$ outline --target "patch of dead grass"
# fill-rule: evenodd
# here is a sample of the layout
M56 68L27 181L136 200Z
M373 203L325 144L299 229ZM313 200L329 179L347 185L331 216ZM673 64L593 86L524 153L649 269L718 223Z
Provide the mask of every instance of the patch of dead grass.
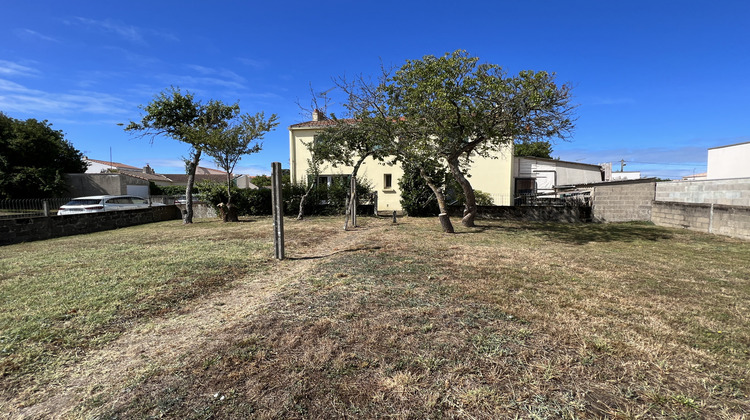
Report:
M262 306L233 317L218 341L210 328L195 346L176 348L169 364L132 379L126 390L115 388L85 399L78 412L113 418L153 417L192 418L343 418L421 418L444 417L489 418L627 418L650 417L695 418L738 418L750 409L747 303L750 299L750 245L738 241L639 224L607 225L562 225L484 222L480 228L462 229L454 236L437 234L434 220L408 219L395 227L378 219L360 219L364 227L343 235L337 218L288 223L291 260L278 263L277 284L266 283Z

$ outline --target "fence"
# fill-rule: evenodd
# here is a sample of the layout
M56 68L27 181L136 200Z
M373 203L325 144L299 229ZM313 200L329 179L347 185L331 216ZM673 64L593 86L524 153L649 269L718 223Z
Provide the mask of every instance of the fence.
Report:
M60 207L70 201L70 198L49 198L47 199L10 199L0 200L0 219L8 219L26 217L43 217L55 215Z

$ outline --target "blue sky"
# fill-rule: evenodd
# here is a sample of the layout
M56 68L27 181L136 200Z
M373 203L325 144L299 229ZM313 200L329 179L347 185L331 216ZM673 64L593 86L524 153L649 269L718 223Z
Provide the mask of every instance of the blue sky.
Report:
M627 161L626 170L641 170L644 176L674 177L706 171L707 148L750 140L750 1L519 1L305 1L84 1L5 1L0 14L0 111L12 117L46 119L90 159L114 160L139 167L148 163L160 173L183 173L188 147L174 140L159 137L153 143L124 132L117 124L140 119L139 105L148 103L155 94L172 85L192 92L202 100L238 101L243 112L277 113L281 125L265 138L263 152L243 158L236 173L269 173L272 160L288 167L288 125L306 120L296 102L310 103L309 85L320 92L333 87L332 77L377 73L381 64L399 66L406 60L463 49L485 62L501 65L511 74L526 69L556 72L558 81L572 83L578 119L572 140L555 144L553 156L566 160L594 163ZM335 90L330 110L337 110Z

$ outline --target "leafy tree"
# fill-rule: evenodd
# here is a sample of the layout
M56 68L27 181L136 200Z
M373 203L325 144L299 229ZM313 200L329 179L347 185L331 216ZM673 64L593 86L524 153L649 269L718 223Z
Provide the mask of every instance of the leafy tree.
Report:
M480 64L478 58L469 56L465 51L458 50L440 57L426 56L419 60L409 60L387 81L388 105L399 118L400 132L411 134L415 140L411 146L445 162L456 180L462 187L466 201L462 224L473 227L476 214L476 196L466 175L474 156L486 157L500 150L512 140L531 141L552 137L565 138L573 127L571 115L570 90L567 85L557 86L553 75L546 72L522 71L516 76L508 77L500 66L492 64Z
M268 175L258 175L254 177L253 177L251 182L258 187L263 187L270 188L271 184L271 177Z
M401 197L400 202L404 211L410 216L414 217L435 216L440 213L440 208L437 201L436 196L427 184L421 173L422 168L406 162L403 166L404 174L399 181L399 188L401 192ZM445 176L445 170L433 170L429 175L439 185L443 184Z
M45 198L64 195L67 190L67 183L64 177L65 173L84 173L87 167L82 155L71 143L64 139L64 135L61 131L52 129L50 122L31 119L21 121L7 116L0 111L0 198L4 199L15 198Z
M301 195L299 205L297 220L304 220L305 210L307 204L307 200L310 194L316 186L320 172L322 162L315 148L315 141L305 145L310 152L310 158L308 159L307 180L307 184L303 194Z
M226 105L220 101L212 100L205 104L195 99L193 94L189 92L182 93L179 88L172 87L157 94L151 102L140 108L146 113L142 117L140 122L131 122L125 127L125 131L140 132L141 137L150 137L152 142L157 136L166 136L185 143L191 146L190 156L186 161L186 169L188 176L188 180L185 193L187 213L183 223L192 223L193 214L192 195L196 170L202 154L208 142L207 134L213 130L225 129L233 118L237 115L239 108L238 104Z
M382 162L390 153L389 146L392 141L394 133L389 124L379 123L385 115L385 92L382 88L384 77L373 81L360 76L350 80L339 78L336 82L337 88L344 92L347 98L343 105L348 118L338 119L335 115L331 116L331 124L316 135L314 145L316 155L322 161L328 162L334 167L341 165L352 167L351 175L357 182L361 182L357 177L359 169L366 159L370 158ZM356 198L356 190L350 189L346 209L346 218L344 229L348 228L350 217Z
M210 128L206 133L206 139L205 150L226 173L227 200L224 204L222 215L224 222L238 222L237 215L232 203L232 173L241 157L245 155L259 152L263 146L260 142L266 133L278 125L278 118L274 113L266 120L264 113L260 112L254 115L236 115L232 121L228 121L226 127L216 128ZM240 110L236 108L236 114Z
M514 156L523 157L534 157L552 159L551 152L552 154L552 144L548 141L521 141L514 144Z

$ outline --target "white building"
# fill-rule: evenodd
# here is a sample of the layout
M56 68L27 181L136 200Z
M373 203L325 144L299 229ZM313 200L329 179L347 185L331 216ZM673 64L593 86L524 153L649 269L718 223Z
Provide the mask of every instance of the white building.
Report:
M596 183L604 181L602 167L597 165L551 159L532 157L514 157L513 176L515 180L515 195L533 194L540 195L555 194L555 187L571 185Z
M708 149L707 174L707 179L750 178L750 142L722 146Z

